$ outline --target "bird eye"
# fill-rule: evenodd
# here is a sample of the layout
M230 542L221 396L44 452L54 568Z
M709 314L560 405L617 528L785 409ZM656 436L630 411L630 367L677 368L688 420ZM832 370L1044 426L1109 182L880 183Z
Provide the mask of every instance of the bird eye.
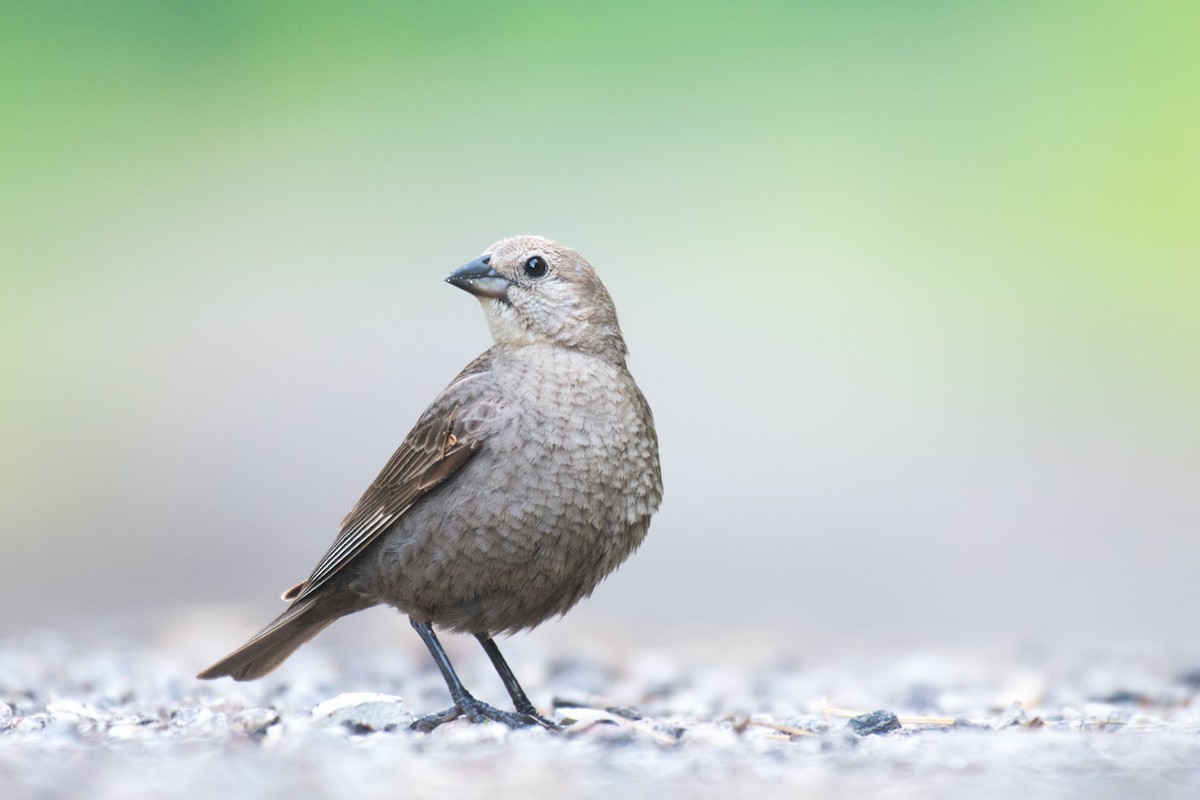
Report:
M534 278L542 277L547 272L547 265L544 259L539 256L532 256L524 263L524 271L527 276Z

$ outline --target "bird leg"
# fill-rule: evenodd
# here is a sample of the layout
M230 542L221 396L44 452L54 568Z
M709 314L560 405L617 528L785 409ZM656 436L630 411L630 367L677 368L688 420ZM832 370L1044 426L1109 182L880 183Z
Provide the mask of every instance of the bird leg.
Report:
M447 722L465 716L474 723L482 723L488 720L504 724L513 729L539 723L540 718L530 719L527 714L501 711L478 700L468 693L453 668L446 653L434 633L431 623L410 619L411 624L424 641L447 684L454 706L444 711L422 717L412 723L411 729L427 733Z
M557 725L541 716L526 695L493 639L488 634L475 634L488 656L500 677L514 704L516 711L530 720L527 724L535 724L550 729L557 729Z

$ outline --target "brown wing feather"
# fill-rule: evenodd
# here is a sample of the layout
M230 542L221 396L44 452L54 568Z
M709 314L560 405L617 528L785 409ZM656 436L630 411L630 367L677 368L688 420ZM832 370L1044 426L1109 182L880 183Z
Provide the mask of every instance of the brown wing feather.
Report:
M310 595L335 575L401 517L421 497L451 476L467 462L484 442L479 425L495 412L483 387L491 362L489 350L469 364L430 406L361 498L341 524L338 536L306 581L288 590L283 597L297 602Z

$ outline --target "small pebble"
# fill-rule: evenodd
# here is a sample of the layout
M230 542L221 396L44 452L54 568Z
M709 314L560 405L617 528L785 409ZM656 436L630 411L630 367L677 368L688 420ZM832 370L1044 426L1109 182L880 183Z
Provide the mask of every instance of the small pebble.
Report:
M1027 715L1019 702L1013 702L1001 715L993 725L994 729L999 730L1015 726L1024 726L1027 722Z
M388 731L400 728L405 728L413 722L416 717L403 705L401 697L375 693L344 693L315 707L312 712L314 719L326 718L333 722L343 724L355 733L367 733L377 731Z
M236 713L230 720L230 729L238 733L252 737L262 736L269 727L279 722L280 718L276 710L269 708L249 708Z
M860 736L864 736L876 734L885 734L891 731L901 728L901 724L895 714L887 710L883 709L849 719L849 727Z

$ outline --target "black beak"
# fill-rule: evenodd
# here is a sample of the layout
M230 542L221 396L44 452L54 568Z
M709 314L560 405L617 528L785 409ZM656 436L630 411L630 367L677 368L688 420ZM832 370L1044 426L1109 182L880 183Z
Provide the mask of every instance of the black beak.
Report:
M488 297L502 300L506 300L510 282L490 267L490 255L485 255L472 261L453 272L445 281L455 286L479 297Z

